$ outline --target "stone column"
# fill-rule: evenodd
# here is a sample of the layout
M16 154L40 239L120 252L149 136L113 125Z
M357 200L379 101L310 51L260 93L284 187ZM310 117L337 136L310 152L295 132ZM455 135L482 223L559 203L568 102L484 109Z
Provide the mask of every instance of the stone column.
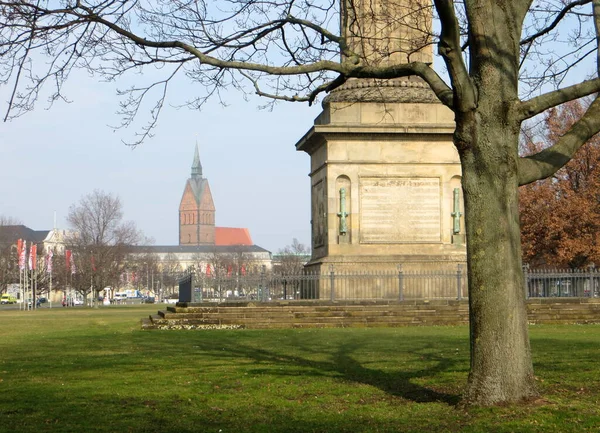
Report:
M312 217L313 240L311 261L307 265L315 270L327 270L331 266L340 271L368 271L395 270L399 263L408 271L413 270L456 269L457 263L464 263L466 259L465 244L452 241L463 232L462 226L456 226L452 212L462 212L462 204L454 205L454 188L460 188L461 169L458 155L452 141L454 126L453 113L440 103L427 84L416 76L388 80L352 79L330 93L323 102L323 111L315 121L314 125L296 145L297 149L308 153L311 157ZM366 65L384 65L404 63L411 61L432 62L432 48L430 38L432 24L431 5L424 0L347 0L342 11L342 32L351 51ZM340 192L343 187L345 199L342 210Z
M350 50L357 54L366 65L385 65L405 63L413 61L432 63L432 47L431 43L432 21L432 9L429 2L421 0L347 0L342 11L342 33L345 37Z

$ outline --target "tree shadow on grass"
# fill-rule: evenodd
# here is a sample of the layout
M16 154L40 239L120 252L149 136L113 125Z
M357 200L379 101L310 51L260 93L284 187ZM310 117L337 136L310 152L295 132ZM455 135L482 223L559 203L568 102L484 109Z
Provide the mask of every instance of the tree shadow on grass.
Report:
M428 364L434 362L434 366L416 371L395 371L390 373L379 369L371 369L366 367L351 356L353 347L341 346L332 361L338 372L343 372L344 377L349 380L374 386L389 394L411 401L421 403L441 402L454 406L460 402L460 395L441 392L416 384L414 380L427 377L450 369L454 365L453 361L445 357L438 357L430 354L423 361Z
M369 368L366 362L361 362L355 354L363 348L363 342L357 340L329 346L330 350L326 352L320 351L318 347L310 347L297 341L292 344L296 353L302 353L306 355L289 355L283 347L279 351L277 343L270 348L245 345L239 340L218 340L218 348L213 348L202 345L201 350L206 353L217 352L217 356L253 360L257 366L251 370L253 374L284 375L298 375L286 369L278 370L266 367L270 365L296 366L302 369L302 375L337 377L347 381L373 386L393 396L419 403L439 402L454 406L460 402L461 395L438 391L414 382L445 372L463 370L457 364L464 361L449 354L439 356L435 352L440 352L440 346L416 338L413 344L405 344L401 355L410 357L415 361L411 364L429 366L417 370L403 371L395 368L390 372L377 368ZM314 360L315 356L322 357L327 354L327 360ZM260 364L266 364L265 368L260 368ZM411 349L405 348L412 345Z

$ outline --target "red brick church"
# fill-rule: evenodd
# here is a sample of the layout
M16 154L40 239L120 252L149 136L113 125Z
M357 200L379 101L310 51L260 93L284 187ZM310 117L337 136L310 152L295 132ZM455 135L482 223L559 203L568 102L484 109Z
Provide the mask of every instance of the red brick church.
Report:
M218 273L218 267L226 263L233 263L235 271L240 273L242 265L247 272L258 272L272 269L272 255L268 250L253 244L248 228L215 227L216 211L208 180L203 176L197 144L191 170L191 175L186 181L179 208L179 240L178 245L159 245L135 246L131 247L133 256L137 254L143 256L149 253L155 254L163 267L166 263L175 264L182 271L192 266L200 273L206 273L209 266L213 275ZM226 273L227 269L221 271Z
M226 246L237 245L253 245L248 229L244 228L215 227L215 208L208 180L203 177L198 148L196 144L191 171L191 176L186 182L179 208L179 246L198 245Z
M269 251L254 244L247 228L215 227L216 211L208 180L203 176L197 144L196 146L191 171L191 176L186 181L179 207L179 245L137 246L132 247L132 253L141 255L151 253L156 254L163 265L169 262L176 262L182 271L193 265L200 272L205 272L209 263L213 273L220 264L217 262L233 261L239 265L243 264L246 269L259 271L263 269L270 270L272 266L272 257Z

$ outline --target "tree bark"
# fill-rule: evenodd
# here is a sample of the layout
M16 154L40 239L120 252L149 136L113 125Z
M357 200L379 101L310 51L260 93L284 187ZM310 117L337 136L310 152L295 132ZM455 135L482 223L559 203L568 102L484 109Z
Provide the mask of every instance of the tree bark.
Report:
M470 319L471 365L467 387L463 400L464 405L489 405L526 400L537 396L529 340L521 257L518 193L518 147L521 118L518 111L519 38L527 2L494 2L483 0L468 0L465 4L469 20L470 63L469 68L469 81L474 88L473 93L455 92L454 106L456 125L454 141L460 156L462 165L468 262ZM447 63L453 61L446 52L445 57ZM460 78L457 74L452 83Z
M523 276L522 269L518 199L518 179L516 167L518 134L516 129L494 119L480 108L477 114L456 124L458 133L465 127L471 131L472 143L461 152L466 219L467 245L469 259L469 283L471 368L464 400L465 405L489 405L527 400L537 396L529 340Z

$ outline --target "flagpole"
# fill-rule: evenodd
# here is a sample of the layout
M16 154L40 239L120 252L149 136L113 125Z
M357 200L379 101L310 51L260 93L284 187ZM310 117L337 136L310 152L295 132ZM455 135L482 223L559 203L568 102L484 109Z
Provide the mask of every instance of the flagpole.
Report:
M52 303L51 299L52 291L52 272L50 272L49 281L49 289L48 296L49 308L52 308Z
M24 297L23 292L23 284L22 271L23 270L19 269L19 292L21 298L21 302L19 306L20 311L21 310Z
M34 270L34 283L35 281L34 290L34 298L31 302L35 301L34 306L34 308L38 309L37 308L37 302L39 294L38 295L38 290L37 271L37 265L36 263L36 267Z
M24 296L23 300L24 306L24 310L27 310L27 298L29 289L28 272L27 267L26 265L24 272L24 281L25 279L24 288Z
M28 308L27 300L29 291L29 265L28 261L29 261L27 252L27 248L23 248L25 249L24 276L25 281L24 288L25 292L24 295L24 309L27 310Z
M38 297L37 288L37 245L32 245L32 250L30 254L32 255L31 263L32 265L31 271L32 279L32 294L31 298L32 302L32 310L37 309L37 295Z
M36 309L36 300L37 290L36 273L35 269L32 269L31 272L32 279L31 283L32 293L31 300L32 298L32 310Z

